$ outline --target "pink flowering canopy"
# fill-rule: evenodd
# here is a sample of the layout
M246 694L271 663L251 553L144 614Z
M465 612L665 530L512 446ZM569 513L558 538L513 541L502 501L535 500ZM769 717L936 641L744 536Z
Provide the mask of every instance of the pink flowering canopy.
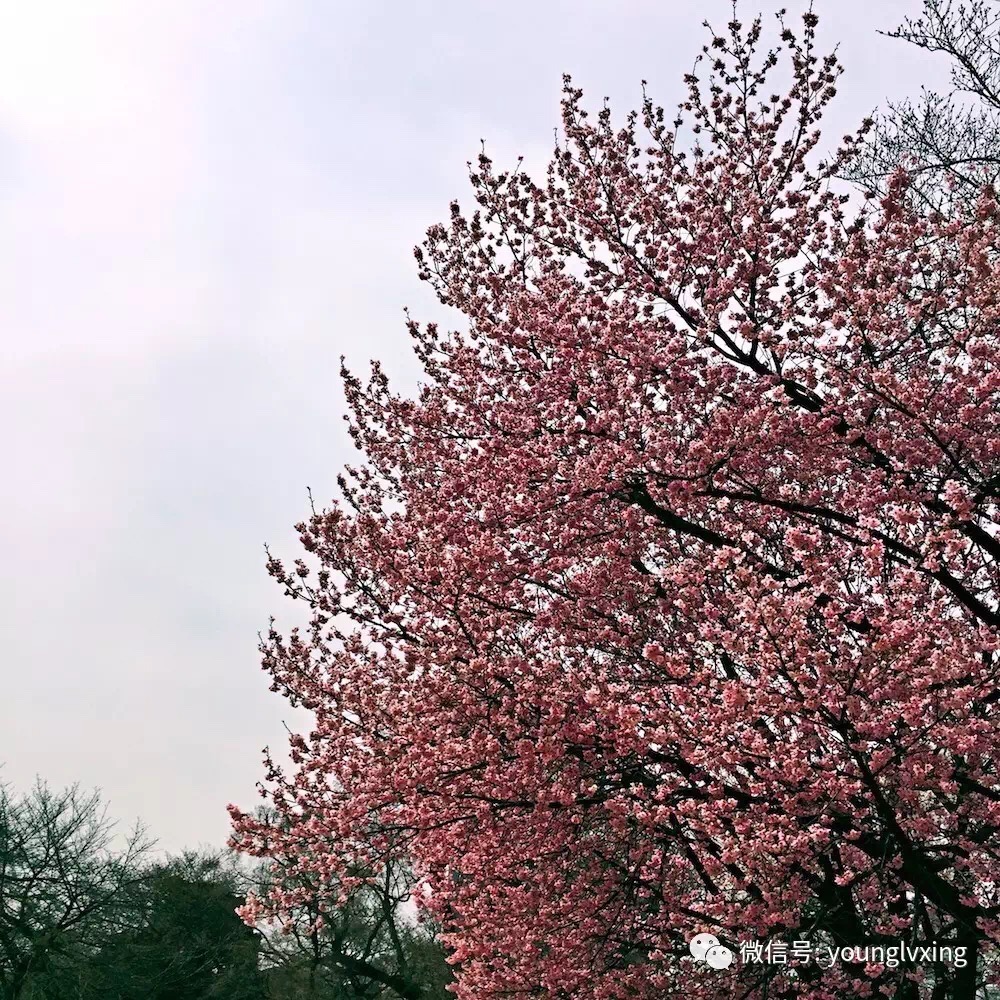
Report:
M316 714L313 732L293 738L291 774L269 762L264 793L285 819L273 827L232 806L236 847L285 859L310 878L329 906L390 854L412 859L458 970L458 997L699 998L971 997L1000 933L1000 610L1000 427L998 203L987 190L974 210L950 219L916 215L900 171L883 203L854 209L835 181L857 138L820 163L818 124L841 72L835 58L816 54L814 15L772 51L760 48L760 21L712 38L674 123L648 99L616 129L607 106L591 117L566 79L562 137L543 181L496 169L485 154L470 168L475 210L456 204L416 252L421 276L462 319L459 331L409 324L426 379L416 399L393 394L377 363L368 381L343 372L361 463L341 476L342 498L297 528L309 557L269 571L312 611L311 627L268 636L262 651L275 688ZM968 949L965 968L859 963L714 969L689 957L687 940L708 931L735 951L741 941L806 939L833 945L946 942ZM302 895L281 893L243 908L248 922L294 910Z

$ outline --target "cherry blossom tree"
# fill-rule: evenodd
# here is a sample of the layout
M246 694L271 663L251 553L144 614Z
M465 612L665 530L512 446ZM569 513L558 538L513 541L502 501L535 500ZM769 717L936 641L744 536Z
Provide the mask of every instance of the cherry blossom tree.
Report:
M409 323L426 379L415 399L394 393L377 362L368 380L343 371L361 463L343 472L340 498L298 527L307 555L289 567L271 556L269 572L312 612L309 627L267 636L262 652L275 689L316 714L312 732L292 737L290 773L269 760L263 792L285 820L271 825L231 806L239 849L283 858L313 880L322 910L351 887L351 872L409 856L422 877L424 904L444 928L463 998L517 995L559 998L976 997L1000 933L1000 704L998 591L1000 210L991 190L950 219L916 214L899 171L881 201L855 208L834 182L867 126L822 161L818 126L842 72L834 57L818 54L813 14L765 49L760 20L711 35L674 121L648 98L617 127L607 106L591 116L569 78L563 95L563 131L544 181L496 168L484 152L470 169L475 209L452 208L416 253L420 274L461 320L456 331ZM948 944L965 962L734 965L719 971L689 957L687 940L706 931L734 950L745 941ZM244 907L246 921L296 912L303 899L279 892Z

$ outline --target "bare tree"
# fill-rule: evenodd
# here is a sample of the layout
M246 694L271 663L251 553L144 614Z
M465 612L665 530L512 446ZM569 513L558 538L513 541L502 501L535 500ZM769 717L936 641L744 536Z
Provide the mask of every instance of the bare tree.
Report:
M40 780L30 792L18 798L0 784L0 1000L18 1000L38 991L31 985L61 962L71 963L129 922L135 910L128 904L133 890L143 878L145 857L152 846L138 824L119 848L114 848L115 830L97 793L82 793L77 785L56 793Z
M975 200L984 185L994 185L1000 177L1000 2L996 0L923 0L922 12L886 34L934 54L944 55L951 61L950 88L945 94L923 89L919 98L890 104L878 119L846 176L874 193L883 193L888 176L901 164L908 170L913 181L912 192L928 209L947 212L955 200Z
M387 852L377 872L356 870L349 873L360 885L341 900L337 885L315 885L314 878L291 864L266 857L246 874L245 890L263 898L276 891L301 896L301 902L289 912L287 922L265 921L261 926L261 956L269 971L272 995L294 997L298 1000L343 1000L443 1000L450 995L445 988L453 978L434 927L428 922L418 923L412 899L417 880L410 866L395 851ZM274 812L261 809L259 815L276 823Z

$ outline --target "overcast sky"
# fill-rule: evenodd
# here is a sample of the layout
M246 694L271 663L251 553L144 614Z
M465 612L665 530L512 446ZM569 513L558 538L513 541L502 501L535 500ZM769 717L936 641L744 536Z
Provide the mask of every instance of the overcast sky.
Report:
M621 112L639 103L642 77L658 102L672 107L703 38L702 18L725 24L729 0L524 0L455 2L236 0L0 0L0 422L4 458L0 489L0 624L4 636L0 704L0 778L23 790L39 774L58 787L74 781L100 789L123 824L140 817L165 850L225 842L227 801L253 807L263 745L283 746L283 725L302 722L267 686L255 646L272 613L284 618L287 602L263 570L265 542L286 559L298 555L291 526L307 513L307 486L320 501L331 495L339 465L350 460L336 371L342 353L357 370L378 356L403 390L415 383L401 310L428 315L427 290L416 280L411 249L455 195L466 200L465 166L483 139L499 164L542 165L552 144L562 72L570 71L596 104L607 94ZM943 81L944 66L876 33L917 10L917 0L820 0L821 37L839 48L847 72L829 125L832 141L879 103ZM779 5L745 2L739 12L773 14Z

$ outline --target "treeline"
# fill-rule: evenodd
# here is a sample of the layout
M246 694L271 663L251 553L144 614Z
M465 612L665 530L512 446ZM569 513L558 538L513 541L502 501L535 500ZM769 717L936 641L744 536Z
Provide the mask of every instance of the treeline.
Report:
M295 889L296 875L265 862L252 866L229 852L189 852L166 860L154 856L153 844L140 827L120 837L99 797L74 787L56 793L41 782L21 796L0 785L0 1000L331 1000L395 998L433 1000L447 997L451 973L433 927L418 920L410 901L414 876L402 867L388 871L377 888L370 885L352 894L318 931L307 911L291 925L249 929L235 912L249 891L263 893L276 884Z

